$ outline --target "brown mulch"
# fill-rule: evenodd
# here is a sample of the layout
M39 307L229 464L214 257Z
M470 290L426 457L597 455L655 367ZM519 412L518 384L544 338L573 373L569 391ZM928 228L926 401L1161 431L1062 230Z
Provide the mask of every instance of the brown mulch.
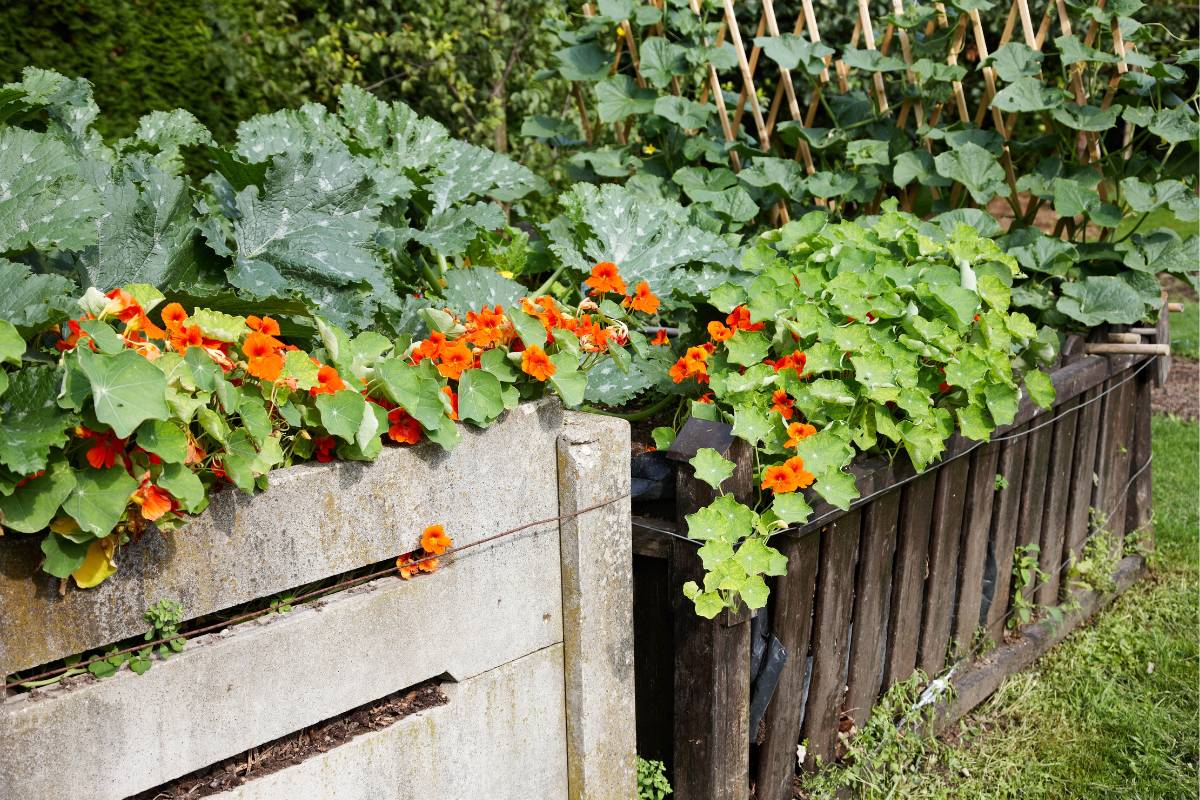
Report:
M1152 408L1155 413L1167 414L1191 421L1200 420L1200 362L1176 356L1172 358L1169 380L1163 388L1152 390Z
M426 682L276 740L175 780L161 787L140 793L128 800L192 800L216 794L296 764L341 745L360 735L385 728L406 717L426 709L447 704L448 699L435 682Z

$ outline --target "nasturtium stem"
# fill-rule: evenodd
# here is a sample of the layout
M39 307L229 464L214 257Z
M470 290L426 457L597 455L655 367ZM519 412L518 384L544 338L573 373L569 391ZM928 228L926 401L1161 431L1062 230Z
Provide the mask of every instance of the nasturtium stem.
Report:
M638 411L625 413L608 411L586 404L582 405L580 409L593 413L619 418L631 422L645 421L677 399L674 395L666 395L651 405Z
M560 264L542 284L532 293L535 297L540 296L546 293L554 283L565 268L566 264Z

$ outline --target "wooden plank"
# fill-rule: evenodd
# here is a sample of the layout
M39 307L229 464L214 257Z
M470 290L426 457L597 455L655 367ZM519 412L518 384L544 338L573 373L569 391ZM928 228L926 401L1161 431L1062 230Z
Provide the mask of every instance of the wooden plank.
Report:
M1111 374L1109 361L1103 357L1092 355L1076 360L1054 371L1050 376L1056 392L1056 402L1060 404L1104 382ZM1027 395L1023 395L1018 411L1012 423L997 429L996 435L1006 434L1023 425L1044 412L1031 401Z
M1037 603L1048 606L1057 604L1060 584L1063 572L1065 532L1069 507L1069 495L1072 489L1074 445L1078 418L1077 410L1079 401L1076 397L1054 408L1055 414L1065 414L1054 424L1051 436L1050 461L1041 530L1039 557L1040 567L1048 576L1035 592Z
M665 559L634 554L633 559L633 599L634 621L636 737L638 753L647 759L663 761L669 771L673 763L673 715L672 702L674 694L673 605L669 586L668 563Z
M885 660L883 683L884 689L909 676L915 668L921 618L923 594L933 499L936 486L936 471L921 475L903 488L901 508L893 570L893 581L888 626L888 651Z
M750 624L744 608L737 614L726 612L712 621L697 616L691 602L682 596L682 585L689 580L703 582L704 570L694 542L671 538L669 591L675 603L674 624L674 699L672 784L678 800L744 800L749 780ZM691 466L681 462L677 475L676 495L678 526L684 530L686 516L712 502L717 492L695 477ZM736 462L734 474L721 485L724 490L744 499L750 497L753 453L741 439L732 440L722 454Z
M922 627L918 655L918 666L929 675L939 674L945 665L953 618L959 556L967 482L970 464L967 458L961 458L939 467L931 525L928 574L925 584L925 596Z
M1090 531L1090 512L1093 488L1097 478L1097 457L1100 438L1100 427L1099 423L1103 400L1096 400L1103 387L1093 387L1080 397L1080 410L1076 413L1077 426L1072 466L1072 479L1062 560L1066 560L1072 554L1079 556Z
M1047 413L1042 417L1035 418L1031 423L1031 432L1027 437L1026 458L1019 513L1017 518L1016 545L1017 549L1033 545L1040 545L1043 516L1050 460L1053 426L1044 424L1051 415ZM1028 600L1032 600L1037 580L1022 589L1022 595ZM1034 430L1039 425L1044 426Z
M1126 524L1127 531L1139 531L1142 546L1153 547L1152 511L1151 424L1152 411L1151 394L1155 379L1154 367L1142 371L1136 382L1136 400L1134 410L1134 442L1131 469L1138 474L1129 490Z
M849 646L849 630L853 600L855 564L861 518L861 511L853 511L826 527L821 536L812 639L812 675L800 736L809 742L805 763L805 768L812 769L818 758L827 764L834 756L845 683L846 658Z
M980 627L984 576L987 558L987 548L991 529L993 502L996 495L995 481L1001 448L999 444L987 444L972 454L963 523L963 535L959 563L958 597L956 602L954 636L959 657L968 655L973 644L976 631Z
M987 629L990 640L995 643L1002 641L1010 592L1013 555L1016 540L1028 436L1021 436L1003 442L997 472L1007 483L993 503L992 536L989 542L988 571L991 576L991 584L985 591Z
M862 728L880 691L883 675L883 659L886 647L887 611L900 508L901 490L897 489L876 498L864 507L853 611L853 625L847 679L847 689L844 711L852 720L856 729Z
M790 800L797 762L796 753L804 707L804 698L821 534L815 531L800 537L783 539L779 546L788 559L788 574L774 579L770 603L771 628L788 653L775 693L764 718L765 738L759 751L756 786L760 800Z

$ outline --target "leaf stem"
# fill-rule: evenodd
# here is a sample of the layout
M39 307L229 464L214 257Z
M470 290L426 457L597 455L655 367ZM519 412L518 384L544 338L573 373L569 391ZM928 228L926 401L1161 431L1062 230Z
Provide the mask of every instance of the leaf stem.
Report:
M675 395L665 395L653 404L637 411L628 413L608 411L587 404L581 405L581 409L589 412L618 418L633 422L645 421L677 399Z

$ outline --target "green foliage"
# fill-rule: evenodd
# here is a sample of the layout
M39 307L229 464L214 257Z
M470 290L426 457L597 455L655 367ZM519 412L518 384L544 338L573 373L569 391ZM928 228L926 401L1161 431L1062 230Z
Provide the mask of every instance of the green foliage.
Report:
M639 756L637 760L637 793L636 800L663 800L673 792L665 774L665 765L660 761L643 759Z
M705 543L699 550L706 570L704 584L684 587L702 615L711 616L741 600L754 609L766 602L764 576L780 574L786 567L782 555L766 544L779 529L806 521L812 509L797 491L811 485L817 496L845 510L858 494L853 478L844 471L858 452L902 453L921 471L938 459L952 433L982 441L1015 417L1022 384L1032 399L1045 407L1053 405L1054 387L1036 365L1054 360L1056 338L1009 308L1009 287L1018 271L1015 260L966 224L936 226L899 212L890 201L870 226L832 221L817 211L761 237L743 261L745 269L713 295L731 312L725 323L714 322L711 356L700 347L690 350L673 370L674 380L694 392L711 391L717 418L732 422L732 433L756 448L762 489L772 489L772 504L759 513L725 496L688 518L688 535ZM729 472L716 454L701 451L693 461L698 477L715 485ZM689 377L688 365L701 358L706 384Z
M1140 272L1195 272L1195 240L1177 235L1169 223L1186 224L1185 237L1196 230L1195 162L1199 134L1194 104L1199 49L1147 54L1163 31L1135 20L1142 4L1071 9L1079 27L1091 25L1090 46L1076 36L1051 37L1040 52L1014 40L972 68L946 64L959 14L982 9L985 31L993 35L1006 21L998 3L952 4L946 25L936 27L932 8L921 6L880 18L908 33L913 67L896 55L828 45L847 41L856 20L853 4L827 3L816 12L822 26L822 44L796 34L754 39L763 48L756 80L764 116L772 94L780 117L788 114L775 65L790 70L802 111L815 90L823 87L823 99L804 122L782 121L767 147L748 110L727 142L710 93L709 66L716 68L729 114L742 107L741 76L728 44L713 47L723 17L720 4L702 4L698 16L684 3L672 3L664 13L648 3L611 5L607 13L629 14L628 21L601 13L558 25L557 78L581 83L601 121L594 142L572 146L556 132L577 127L571 118L542 121L539 136L569 154L573 178L625 182L640 193L684 203L697 223L725 232L773 227L782 208L795 218L819 204L846 218L876 214L887 196L922 215L953 213L986 223L1027 274L1013 288L1015 306L1056 327L1089 328L1104 322L1131 324L1155 312L1158 288ZM983 102L982 66L994 70L999 88L981 128L958 120L952 92L964 85L974 107ZM974 209L1005 202L1016 217L1007 233ZM822 83L827 57L848 68L846 92ZM636 70L617 28L627 23L644 53ZM1059 221L1052 238L1036 227L1040 209L1053 209ZM1119 73L1112 32L1116 27L1132 46ZM752 29L758 14L744 10L741 26ZM931 125L929 115L934 107L943 111ZM882 106L877 84L891 103ZM1002 137L994 119L1006 120ZM735 155L742 170L730 170Z
M454 260L509 261L529 248L526 234L508 235L504 212L494 201L510 202L545 188L544 182L508 158L451 138L445 128L398 103L388 104L353 86L342 87L336 113L313 104L245 120L231 146L219 145L195 119L183 112L148 114L133 137L107 146L90 126L99 113L86 82L31 68L19 82L5 86L0 128L0 181L14 190L0 199L0 254L36 266L40 273L58 272L104 290L132 283L147 284L177 296L201 297L214 311L241 312L254 300L259 311L292 316L314 333L305 309L318 309L326 319L353 328L411 329L415 313L412 290L447 291L452 302L487 301L443 276ZM65 280L49 273L26 282L22 265L0 261L0 282L23 290L0 301L20 328L61 318ZM183 154L213 170L199 182L183 172ZM511 282L494 302L511 301Z
M1016 547L1013 559L1011 590L1011 615L1008 620L1008 627L1014 630L1033 621L1039 607L1030 598L1038 586L1049 579L1049 575L1040 569L1039 562L1040 547L1036 542Z

